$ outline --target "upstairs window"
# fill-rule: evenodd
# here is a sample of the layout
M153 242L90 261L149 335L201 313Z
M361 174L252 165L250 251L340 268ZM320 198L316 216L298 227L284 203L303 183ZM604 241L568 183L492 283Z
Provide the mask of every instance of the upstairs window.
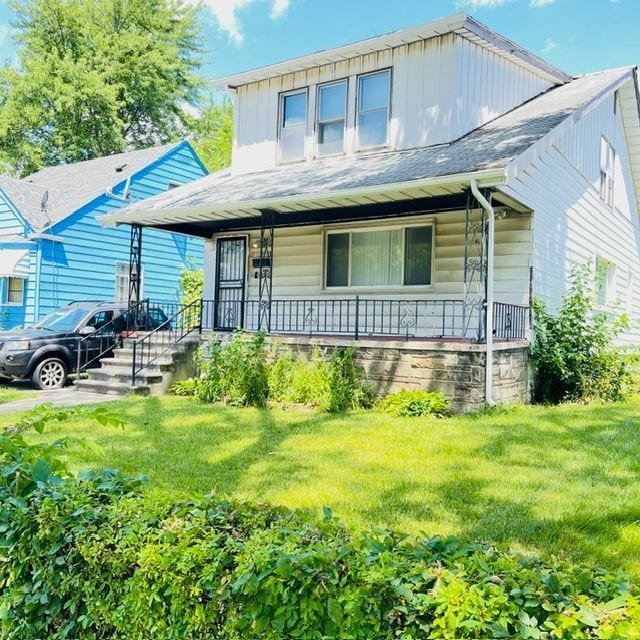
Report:
M317 128L317 155L322 156L340 154L344 152L344 143L346 119L347 97L347 83L345 80L318 86Z
M130 284L129 271L130 267L129 263L121 262L117 262L115 265L115 302L127 302L129 298L129 288ZM144 268L142 264L141 268L140 279L140 296L142 300L143 284Z
M305 156L305 143L307 124L307 89L281 94L280 123L280 162L290 162L303 160Z
M361 76L358 79L357 112L356 126L357 130L357 146L359 150L386 146L388 142L388 134L390 110L390 69Z
M431 284L433 226L423 226L366 231L358 230L343 232L332 232L327 234L326 251L326 287L360 287L426 285Z
M613 147L606 138L602 137L601 140L600 163L600 183L599 188L601 200L611 207L614 203L614 185L615 151Z

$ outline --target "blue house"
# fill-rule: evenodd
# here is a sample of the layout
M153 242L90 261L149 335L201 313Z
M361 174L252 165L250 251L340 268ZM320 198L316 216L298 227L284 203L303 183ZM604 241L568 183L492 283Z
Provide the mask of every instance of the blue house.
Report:
M107 156L83 162L46 168L21 180L0 176L0 329L29 325L44 315L74 300L82 299L126 301L128 296L130 235L129 227L105 228L95 219L99 216L192 181L208 173L189 142L184 142ZM179 302L180 297L180 275L183 270L202 267L203 240L179 234L150 229L144 231L144 246L142 258L142 297L165 303Z

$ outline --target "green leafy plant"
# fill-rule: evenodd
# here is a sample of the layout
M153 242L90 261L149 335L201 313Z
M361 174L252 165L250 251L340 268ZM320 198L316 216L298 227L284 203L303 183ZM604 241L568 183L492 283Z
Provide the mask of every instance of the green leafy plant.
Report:
M438 392L430 392L420 389L418 390L404 390L388 395L379 403L378 408L382 411L398 417L419 417L431 415L442 417L449 414L449 407L448 402L444 396Z
M596 568L544 562L453 538L416 539L383 530L350 532L325 509L324 519L281 508L208 496L188 500L161 500L142 493L139 481L125 479L112 471L69 480L31 492L20 506L0 492L0 630L6 640L81 638L85 640L193 640L206 638L272 640L355 638L374 640L441 638L639 638L640 608L636 589L623 577Z
M628 395L632 381L629 364L623 353L614 346L614 339L629 323L624 314L613 321L595 307L595 298L591 275L586 267L573 270L569 289L557 314L550 314L542 302L536 301L534 305L534 318L535 340L532 350L532 359L536 369L533 399L538 402L586 401L592 399L607 401L618 401Z
M188 305L194 302L202 299L203 293L203 289L204 273L202 269L183 269L180 275L180 281L182 305Z

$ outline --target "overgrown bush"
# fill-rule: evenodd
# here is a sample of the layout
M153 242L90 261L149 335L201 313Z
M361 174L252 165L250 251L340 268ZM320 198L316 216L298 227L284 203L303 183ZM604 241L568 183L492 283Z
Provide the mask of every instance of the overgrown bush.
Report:
M363 371L355 364L355 349L335 349L328 354L318 349L313 350L310 358L287 350L279 351L266 349L264 333L248 334L236 332L229 343L211 343L208 357L201 359L202 377L177 383L171 390L177 395L192 395L204 402L223 402L231 405L264 407L268 400L283 403L303 404L324 411L339 412L371 404L371 394L363 383Z
M210 343L207 363L202 376L196 386L196 397L203 402L222 402L235 406L246 406L265 407L269 396L267 357L264 333L246 334L238 331L230 342L222 344L216 342Z
M454 539L417 540L381 530L351 533L329 516L321 519L279 508L210 497L167 502L143 496L138 483L108 472L33 490L20 504L0 492L0 627L5 640L81 638L85 640L205 640L273 640L351 638L374 640L445 638L640 638L640 606L636 592L624 579L601 570L555 562L550 564Z
M185 306L202 299L203 295L204 271L201 269L192 269L183 269L180 275L181 293L181 303Z
M572 272L570 286L557 315L549 313L542 302L536 301L534 305L534 318L535 340L532 350L532 359L536 369L534 387L534 400L538 402L586 401L593 399L608 401L622 400L629 393L631 377L627 359L614 345L613 341L620 331L627 326L627 318L623 315L612 322L607 314L596 309L594 292L588 270L581 268Z
M440 417L447 415L449 406L445 397L440 392L431 392L421 390L403 390L386 396L377 407L384 412L399 417L418 417L430 415L434 415Z

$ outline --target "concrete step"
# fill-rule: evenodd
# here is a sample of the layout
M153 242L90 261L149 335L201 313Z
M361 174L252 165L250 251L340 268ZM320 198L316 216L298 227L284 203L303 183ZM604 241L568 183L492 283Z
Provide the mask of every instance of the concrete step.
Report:
M88 378L76 381L75 386L79 390L105 394L125 396L131 393L138 395L149 395L151 388L147 385L137 385L132 389L130 382L116 382L112 380L105 381L103 380L93 380Z
M121 369L131 370L133 362L132 358L128 357L113 357L115 358L105 359L102 362L102 367L111 367ZM146 368L150 370L159 371L170 371L172 368L175 362L174 358L166 358L161 356L148 366Z
M117 382L130 383L132 378L130 370L102 366L104 367L90 371L88 375L88 380L95 380L104 381L113 380ZM163 382L163 371L151 371L146 368L136 373L136 383L144 384L148 385Z
M189 345L198 344L200 341L200 335L196 333L185 336L180 342L174 343L175 336L168 335L164 336L160 335L154 336L140 345L139 348L148 348L149 345L154 346L160 346L165 347L172 344L181 345ZM134 342L138 342L140 338L124 338L122 342L124 347L131 348Z
M185 354L185 350L175 346L168 349L151 347L147 350L146 346L142 352L146 360L148 357L173 358ZM114 358L133 360L133 348L123 347L114 350ZM141 354L139 349L136 351L138 362Z

